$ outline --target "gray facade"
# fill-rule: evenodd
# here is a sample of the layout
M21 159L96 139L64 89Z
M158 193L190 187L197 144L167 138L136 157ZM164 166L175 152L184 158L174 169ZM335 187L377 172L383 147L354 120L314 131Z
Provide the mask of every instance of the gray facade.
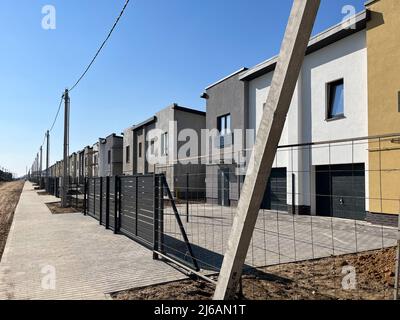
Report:
M123 158L124 160L123 171L125 175L140 174L163 173L166 175L167 181L172 192L179 196L186 193L187 189L187 174L190 173L190 188L192 192L197 194L204 193L205 187L205 166L200 164L184 164L177 162L177 151L187 141L178 141L179 133L183 134L185 129L192 129L197 135L197 137L201 137L201 130L206 128L206 116L204 112L178 106L176 103L156 113L156 115L137 125L129 128L124 131L124 137ZM201 155L201 144L199 141L195 155L187 155L196 157ZM151 161L147 158L152 154L161 161ZM168 141L164 148L161 146L163 139L161 135ZM156 137L150 137L155 132L157 132ZM130 151L130 155L126 154Z
M123 138L114 134L110 134L107 138L99 140L98 162L98 171L99 177L103 177L112 176L122 175L123 171Z
M207 112L206 119L206 126L208 130L218 130L218 118L223 116L230 115L231 132L239 128L243 134L241 137L243 146L245 146L246 137L245 133L247 128L248 118L248 113L247 109L248 101L248 83L239 79L241 74L248 69L241 69L235 73L208 87L203 97L206 99L206 108ZM218 203L224 205L230 205L237 202L240 188L243 177L238 176L236 170L237 166L235 163L231 164L224 164L223 158L225 153L232 153L232 144L219 148L220 156L220 160L207 164L206 171L206 193L207 201L211 203ZM233 136L232 141L235 144L234 140L239 138ZM208 149L207 153L216 152Z

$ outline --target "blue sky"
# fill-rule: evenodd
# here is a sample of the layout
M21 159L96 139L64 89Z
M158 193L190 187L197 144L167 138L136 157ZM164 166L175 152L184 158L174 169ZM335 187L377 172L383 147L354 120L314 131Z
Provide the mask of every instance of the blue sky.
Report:
M159 110L175 102L188 107L204 110L205 102L199 98L206 86L244 66L250 67L278 53L293 0L132 0L118 27L91 70L81 83L71 94L71 153L96 142L98 138L114 132L119 133L125 128L146 119ZM30 167L42 141L45 132L50 126L54 117L62 91L73 84L91 59L108 32L125 1L121 0L25 0L21 1L0 0L0 93L0 165L20 174L24 174L26 166ZM342 6L352 5L361 12L365 0L323 0L314 30L314 34L342 21ZM62 158L62 117L60 117L51 136L51 163ZM43 5L55 5L57 16L57 30L44 30L41 26Z

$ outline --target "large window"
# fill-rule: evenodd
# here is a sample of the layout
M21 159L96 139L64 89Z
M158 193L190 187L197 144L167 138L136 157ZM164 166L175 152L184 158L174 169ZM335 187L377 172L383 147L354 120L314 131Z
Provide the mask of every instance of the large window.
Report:
M161 156L167 156L168 154L168 133L165 133L161 135Z
M328 102L327 111L327 119L330 120L342 118L344 117L344 80L342 79L329 83L327 86L327 104Z
M232 143L231 119L231 114L226 114L228 115L224 115L217 118L217 128L220 133L220 147L223 148L231 145Z
M130 163L130 146L126 146L126 163Z

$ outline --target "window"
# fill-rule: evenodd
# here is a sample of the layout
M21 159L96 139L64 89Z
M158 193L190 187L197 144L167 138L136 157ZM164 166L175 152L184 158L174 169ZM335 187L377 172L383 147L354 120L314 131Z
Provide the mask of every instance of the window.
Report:
M337 81L329 83L327 87L327 100L328 104L327 113L327 119L335 119L344 117L344 80L342 79Z
M138 148L138 150L139 158L143 157L142 156L142 143L139 143Z
M155 141L153 140L151 140L150 145L150 149L151 155L155 155Z
M130 146L126 146L126 163L130 163Z
M108 153L108 164L112 163L111 162L111 150L109 150Z
M161 135L161 155L163 156L167 156L168 154L169 143L168 138L168 133L165 133Z
M220 147L223 148L228 146L232 144L231 120L231 114L226 114L228 115L221 116L217 118L217 128L220 133Z

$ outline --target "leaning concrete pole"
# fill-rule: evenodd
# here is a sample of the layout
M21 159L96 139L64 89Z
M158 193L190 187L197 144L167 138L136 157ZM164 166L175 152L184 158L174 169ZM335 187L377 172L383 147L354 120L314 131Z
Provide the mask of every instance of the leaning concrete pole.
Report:
M248 170L242 191L223 263L214 295L214 300L224 300L231 299L235 296L238 285L259 212L262 200L284 126L289 108L304 59L305 54L321 0L295 0L292 9L274 74L269 95L265 106L250 163L252 168Z

